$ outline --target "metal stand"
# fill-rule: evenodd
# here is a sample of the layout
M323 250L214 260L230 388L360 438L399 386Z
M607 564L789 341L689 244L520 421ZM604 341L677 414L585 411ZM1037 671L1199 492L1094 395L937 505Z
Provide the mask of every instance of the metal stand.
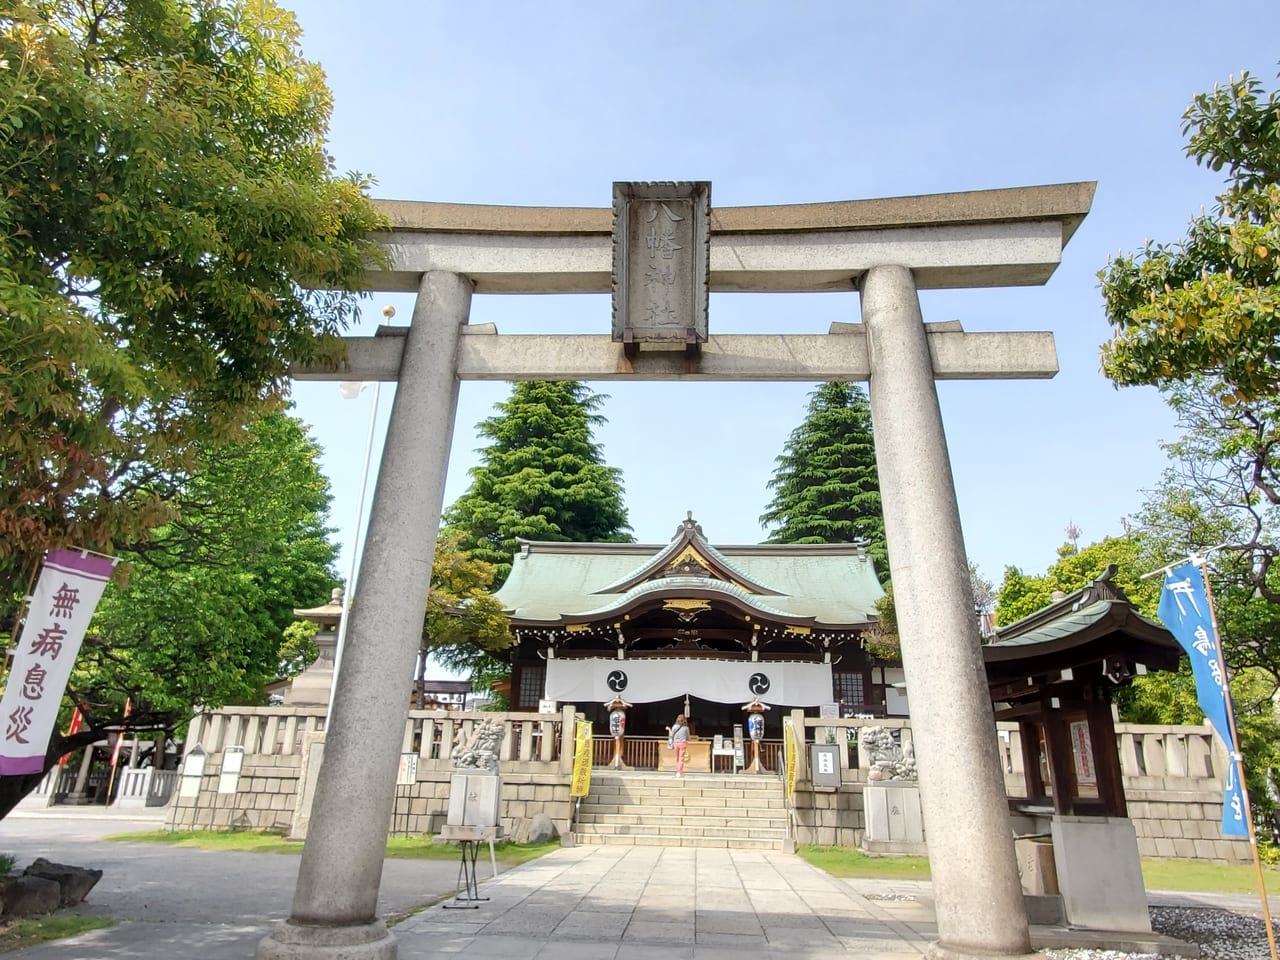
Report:
M491 898L480 896L478 892L478 881L476 873L476 863L481 839L460 839L461 852L458 879L458 892L455 896L453 902L444 904L443 909L478 909L480 901L487 901Z

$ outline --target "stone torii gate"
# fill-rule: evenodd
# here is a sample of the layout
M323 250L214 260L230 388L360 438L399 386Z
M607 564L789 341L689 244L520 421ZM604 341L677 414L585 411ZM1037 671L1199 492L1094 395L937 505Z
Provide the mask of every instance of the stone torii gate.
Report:
M965 333L958 323L924 324L917 290L1045 284L1057 266L1063 247L1089 210L1095 184L1074 184L852 202L710 209L708 184L615 185L615 209L543 208L383 202L393 227L384 241L391 264L370 278L375 291L418 291L410 325L347 341L348 358L338 369L302 368L298 380L398 380L360 571L361 596L354 606L290 918L258 945L259 960L393 960L398 946L375 912L407 698L423 620L460 380L868 380L881 492L915 743L939 934L931 955L942 958L1011 957L1031 951L950 466L934 381L938 379L1047 378L1058 372L1052 333ZM706 323L706 291L859 292L862 323L834 324L830 334L710 335ZM472 293L606 293L616 282L614 335L499 335L492 325L467 326ZM690 258L669 274L653 250L674 247Z

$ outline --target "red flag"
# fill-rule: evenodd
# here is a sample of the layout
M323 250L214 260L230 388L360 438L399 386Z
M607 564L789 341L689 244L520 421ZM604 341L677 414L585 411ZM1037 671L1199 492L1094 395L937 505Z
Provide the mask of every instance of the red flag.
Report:
M114 746L110 762L111 767L116 767L119 754L124 738L124 731L122 730L117 736ZM131 702L127 697L122 717L127 718L131 712Z
M74 711L67 730L65 736L69 737L78 732L82 724L82 714L80 708L77 706ZM66 752L59 760L59 766L65 767L71 754Z

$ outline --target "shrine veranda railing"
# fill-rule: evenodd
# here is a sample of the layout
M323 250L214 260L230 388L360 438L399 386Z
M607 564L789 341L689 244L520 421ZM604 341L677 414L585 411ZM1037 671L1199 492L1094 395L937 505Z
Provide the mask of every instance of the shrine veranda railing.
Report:
M655 737L627 736L623 742L622 761L625 769L642 770L656 770L661 767L660 758L666 738ZM592 760L594 767L605 767L611 764L615 755L615 740L606 736L594 736L593 741ZM781 740L762 740L761 745L761 763L765 769L776 772L782 768L783 744ZM710 754L711 773L733 773L735 768L734 757L726 754ZM744 764L750 764L752 745L748 740L745 744Z

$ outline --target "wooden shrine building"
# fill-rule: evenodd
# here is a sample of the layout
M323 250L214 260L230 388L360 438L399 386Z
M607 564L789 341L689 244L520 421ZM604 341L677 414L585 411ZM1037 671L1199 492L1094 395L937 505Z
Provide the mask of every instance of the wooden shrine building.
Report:
M997 720L1016 721L1020 727L1027 796L1012 801L1016 809L1062 815L1127 817L1112 710L1112 694L1119 687L1152 670L1176 671L1183 651L1165 627L1139 614L1113 580L1117 568L1109 566L1098 578L1081 589L1012 624L996 629L990 642L982 648L988 684Z
M875 622L874 605L883 594L870 557L857 545L783 545L711 546L690 513L669 544L522 542L510 575L496 595L508 612L517 641L510 653L513 670L511 700L514 709L537 709L543 700L575 704L602 730L609 712L604 705L619 698L630 705L627 734L661 736L677 713L687 712L696 736L731 735L733 725L743 723L743 706L755 699L769 705L767 737L781 736L781 717L788 708L841 704L844 714L885 713L886 689L895 678L869 659L860 636Z

